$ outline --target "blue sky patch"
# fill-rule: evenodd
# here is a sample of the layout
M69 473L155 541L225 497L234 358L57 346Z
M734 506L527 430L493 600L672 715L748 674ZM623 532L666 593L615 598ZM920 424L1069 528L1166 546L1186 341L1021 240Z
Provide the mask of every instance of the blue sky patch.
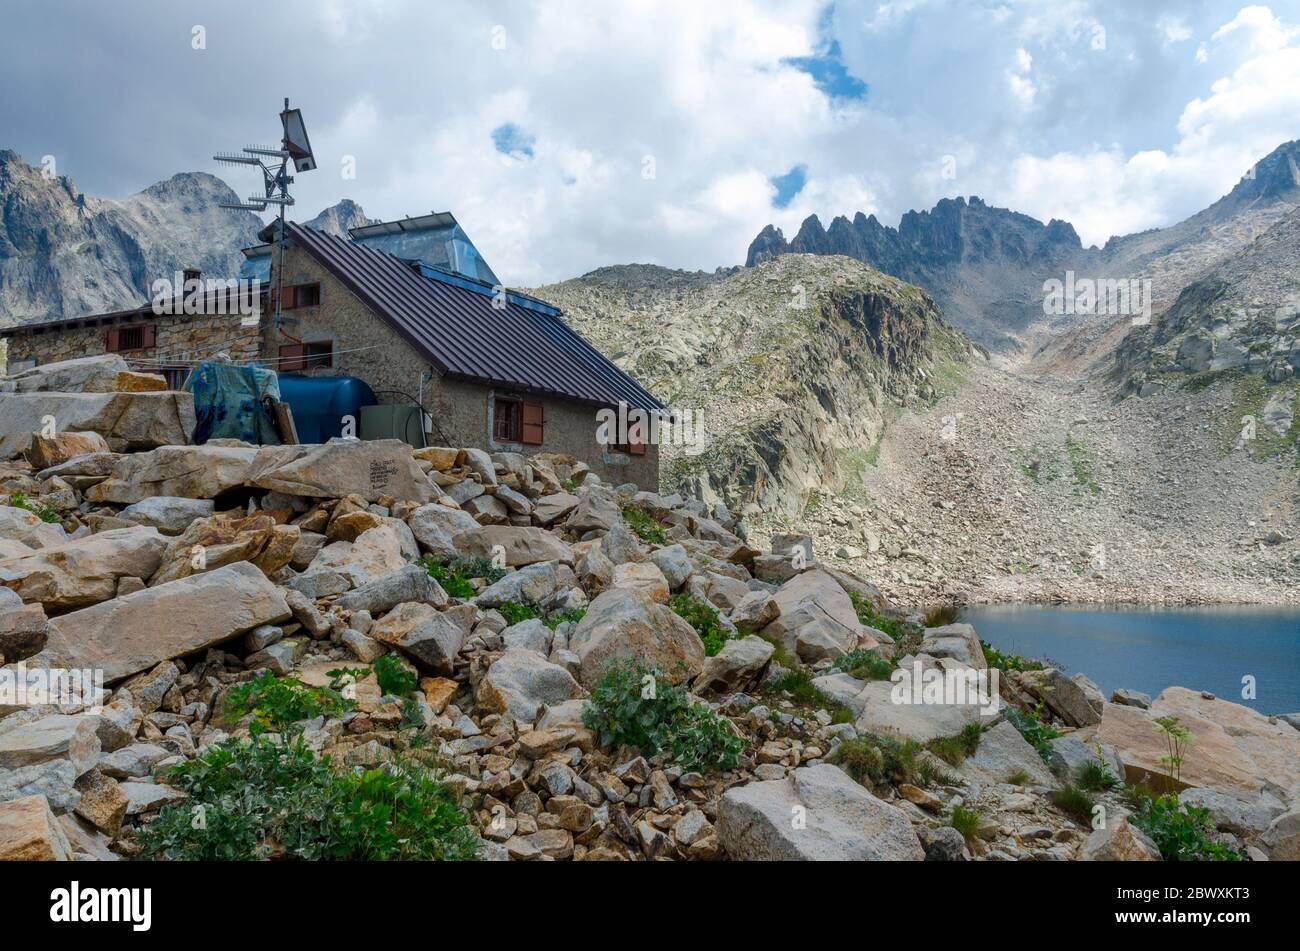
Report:
M813 80L817 88L832 99L865 99L868 92L868 85L850 73L843 62L841 49L837 40L831 40L822 52L812 56L784 58L781 62L808 74Z
M497 151L505 155L518 158L533 158L534 151L535 136L526 132L514 123L508 122L499 126L492 131L491 136Z
M769 179L771 183L776 189L777 193L773 201L774 208L782 209L787 207L792 200L804 187L807 177L807 167L801 163L793 167L783 175L773 177Z

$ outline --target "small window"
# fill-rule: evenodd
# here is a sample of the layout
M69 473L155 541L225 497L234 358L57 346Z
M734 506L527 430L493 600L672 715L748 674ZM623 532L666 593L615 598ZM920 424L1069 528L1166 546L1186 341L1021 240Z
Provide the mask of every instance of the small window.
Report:
M181 390L188 375L190 370L189 366L162 366L159 371L166 379L169 390Z
M499 442L521 442L521 412L522 402L514 399L497 398L494 403L493 422L493 439Z
M281 373L333 367L333 342L325 341L302 344L286 344L279 347L279 362L278 369Z
M150 323L140 325L113 327L108 330L106 334L105 347L108 352L123 352L139 350L155 346L156 327Z
M286 286L283 290L284 295L282 309L287 310L320 305L321 289L319 283Z

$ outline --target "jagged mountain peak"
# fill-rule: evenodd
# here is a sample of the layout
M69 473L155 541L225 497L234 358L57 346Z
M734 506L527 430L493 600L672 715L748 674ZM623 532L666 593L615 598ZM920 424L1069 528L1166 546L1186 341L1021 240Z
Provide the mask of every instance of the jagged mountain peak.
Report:
M345 197L335 204L324 209L313 218L303 224L309 227L336 235L345 236L349 229L375 223L375 219L368 218L360 205Z

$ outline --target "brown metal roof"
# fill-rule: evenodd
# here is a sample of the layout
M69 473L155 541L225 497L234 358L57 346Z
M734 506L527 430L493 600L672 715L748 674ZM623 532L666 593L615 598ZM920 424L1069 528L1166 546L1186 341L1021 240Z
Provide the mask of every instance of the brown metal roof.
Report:
M664 405L577 334L559 316L525 304L511 294L504 308L494 307L490 289L470 289L459 276L425 276L410 263L394 255L290 222L289 237L338 278L444 375L491 385L565 397L603 406L615 406L620 402L648 411L665 409Z

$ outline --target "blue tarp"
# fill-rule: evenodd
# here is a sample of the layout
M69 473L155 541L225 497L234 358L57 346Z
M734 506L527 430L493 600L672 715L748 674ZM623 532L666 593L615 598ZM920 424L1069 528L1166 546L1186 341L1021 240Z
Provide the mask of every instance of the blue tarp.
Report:
M256 365L245 366L216 362L201 362L190 374L184 385L185 389L193 394L197 421L193 442L200 444L216 438L233 438L256 444L277 444L281 442L274 421L263 404L263 399L280 400L278 377L275 372Z

